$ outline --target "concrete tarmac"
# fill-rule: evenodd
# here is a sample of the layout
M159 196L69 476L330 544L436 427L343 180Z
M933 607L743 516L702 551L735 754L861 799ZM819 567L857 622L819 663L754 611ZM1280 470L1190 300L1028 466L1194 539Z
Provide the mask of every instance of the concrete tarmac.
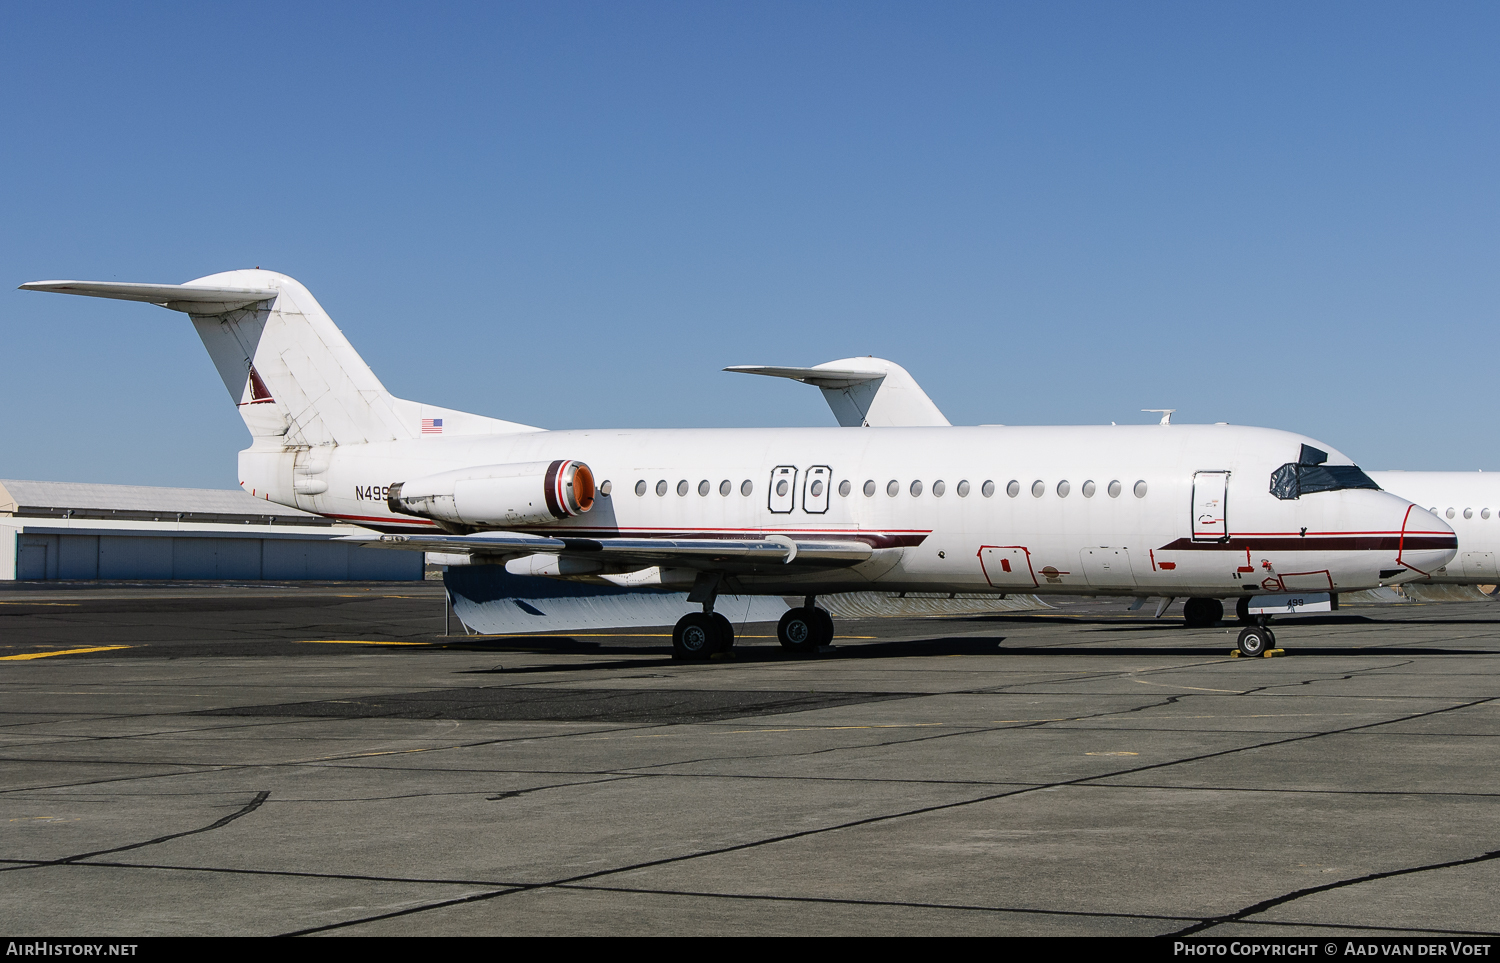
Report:
M816 659L784 655L769 625L743 626L734 661L673 663L665 629L527 639L443 637L444 600L433 582L378 586L174 585L22 588L0 592L0 926L6 937L324 934L873 934L1351 936L1500 935L1500 602L1374 605L1277 623L1285 658L1230 658L1237 626L1191 630L1111 602L1076 602L1040 613L952 619L839 621L837 646Z

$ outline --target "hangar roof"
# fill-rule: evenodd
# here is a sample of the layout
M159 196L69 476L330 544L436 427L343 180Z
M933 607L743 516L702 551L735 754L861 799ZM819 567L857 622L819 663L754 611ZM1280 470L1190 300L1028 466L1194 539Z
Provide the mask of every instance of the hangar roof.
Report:
M241 490L210 490L25 480L0 479L0 515L31 517L56 517L273 524L277 522L300 525L333 525L333 520L256 498Z

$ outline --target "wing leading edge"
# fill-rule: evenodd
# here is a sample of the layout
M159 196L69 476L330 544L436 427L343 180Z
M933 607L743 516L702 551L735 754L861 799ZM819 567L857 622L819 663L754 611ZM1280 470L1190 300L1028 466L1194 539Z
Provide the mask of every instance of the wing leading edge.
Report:
M869 559L875 550L863 541L797 540L784 536L772 536L762 539L709 539L553 538L507 533L487 533L471 535L385 535L377 539L350 535L345 540L361 543L364 547L462 554L472 557L517 557L532 554L554 555L563 558L598 562L614 568L665 566L729 572L771 569L789 564L802 568L836 568L852 566Z

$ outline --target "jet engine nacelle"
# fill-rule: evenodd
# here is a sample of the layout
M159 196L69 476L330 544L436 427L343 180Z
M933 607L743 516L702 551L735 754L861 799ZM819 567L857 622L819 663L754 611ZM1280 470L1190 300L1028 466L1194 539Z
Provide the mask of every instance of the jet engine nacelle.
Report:
M588 512L595 502L595 484L591 470L584 463L571 460L474 467L425 476L391 485L387 504L392 511L465 527L490 528L542 524Z

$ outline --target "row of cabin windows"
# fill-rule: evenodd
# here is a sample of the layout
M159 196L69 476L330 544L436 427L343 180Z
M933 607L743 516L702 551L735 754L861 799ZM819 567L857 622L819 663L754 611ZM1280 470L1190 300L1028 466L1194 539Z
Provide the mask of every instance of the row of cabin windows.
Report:
M1110 498L1118 498L1124 490L1120 480L1112 480L1104 487ZM1047 493L1048 485L1044 480L1035 480L1029 488L1034 497L1041 498ZM1093 480L1087 480L1079 487L1084 498L1092 498L1099 488ZM1058 497L1068 497L1072 490L1071 482L1062 479L1053 488ZM1013 499L1022 491L1021 483L1013 478L1005 487L1006 494ZM930 491L933 496L942 497L947 491L946 482L940 479L932 483ZM967 497L972 489L969 480L962 480L954 487L958 497ZM924 482L914 479L907 488L911 496L918 497L924 493ZM874 497L879 487L874 479L864 481L862 492L867 497ZM902 487L899 480L892 479L885 486L886 495L894 497L899 494ZM708 479L702 479L695 487L700 496L708 496L714 488ZM985 480L979 488L985 498L995 495L996 485L993 480ZM730 479L724 479L717 486L719 494L726 497L732 493L734 486ZM810 483L809 490L812 497L822 497L824 481L816 479ZM1136 498L1144 498L1148 489L1146 481L1138 480L1132 488ZM690 482L682 478L675 486L678 496L686 496L692 489ZM836 488L841 496L848 497L853 489L850 479L843 479ZM657 496L665 496L671 487L666 479L656 481L654 489ZM739 484L740 495L748 497L754 492L754 484L749 478ZM775 494L784 497L789 491L789 481L783 478L775 483ZM650 488L646 480L641 479L633 486L636 496L644 496ZM1488 518L1488 508L1483 515Z
M1457 513L1455 509L1451 507L1442 513L1446 518L1451 520L1455 518ZM1487 506L1479 511L1479 516L1483 519L1489 519L1491 516L1491 511ZM1475 513L1472 508L1466 508L1462 510L1462 514L1465 519L1472 519ZM1429 509L1434 515L1440 514L1440 510L1436 506Z

